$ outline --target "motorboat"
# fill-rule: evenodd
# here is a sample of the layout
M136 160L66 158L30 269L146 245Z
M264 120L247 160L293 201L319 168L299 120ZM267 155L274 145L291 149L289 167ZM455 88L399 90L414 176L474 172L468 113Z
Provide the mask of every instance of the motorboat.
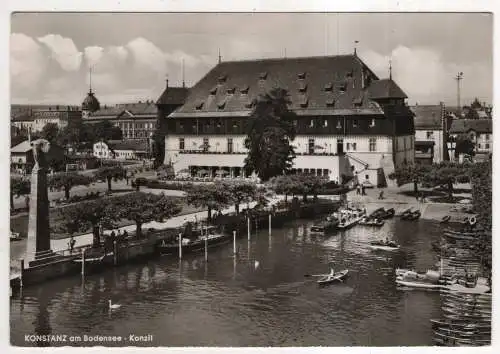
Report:
M398 216L402 218L407 216L411 214L412 212L413 214L413 209L411 208L409 208L405 210L400 214Z
M381 241L376 241L370 242L370 248L374 250L378 250L391 251L398 250L400 247L400 245L393 241L383 240L379 240Z
M401 216L402 221L403 220L407 220L412 221L420 219L421 213L418 209L417 211L412 211L408 213Z
M182 236L181 243L183 253L191 253L203 251L205 248L205 241L208 248L214 247L225 244L230 243L233 237L220 232L219 233L216 226L209 226L202 229L195 229L191 231L189 236ZM175 239L170 241L162 240L157 246L160 253L166 255L178 253L179 247L179 235Z
M10 231L10 241L17 241L22 240L22 236L21 238L20 233L16 232Z
M400 286L408 287L413 288L432 289L439 290L448 290L450 285L455 281L454 279L444 278L441 275L438 271L429 270L425 273L418 273L414 271L410 270L403 271L400 269L396 269L396 284Z
M369 217L364 217L359 221L359 225L368 226L381 227L386 223L382 220L378 219L373 219Z
M338 272L334 272L333 268L330 273L325 275L321 278L317 280L318 285L323 286L321 285L325 285L336 282L342 282L346 277L348 273L348 270L346 269Z
M339 221L336 217L330 216L328 216L325 220L317 224L314 224L309 230L313 233L323 233L334 230L336 229L339 223Z
M361 221L365 215L365 212L361 210L357 209L344 209L337 213L336 217L338 218L339 222L337 226L337 228L342 230L347 229L355 225Z
M387 219L392 218L395 214L395 209L393 208L386 209L382 207L382 208L377 209L369 215L369 218L372 219Z

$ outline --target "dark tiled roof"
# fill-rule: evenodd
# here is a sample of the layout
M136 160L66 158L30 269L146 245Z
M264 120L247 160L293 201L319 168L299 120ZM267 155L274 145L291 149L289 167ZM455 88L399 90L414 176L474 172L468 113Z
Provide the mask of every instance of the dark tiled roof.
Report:
M125 110L129 112L133 115L156 115L157 113L157 108L156 104L151 101L147 101L149 102L133 103L129 104L119 105L121 107Z
M314 114L313 110L347 110L353 114L358 109L372 109L380 113L380 109L371 99L373 95L384 97L391 94L393 98L407 97L391 79L388 84L376 84L379 78L355 55L343 55L343 56L269 59L245 61L223 62L219 64L214 68L191 89L185 104L174 112L173 116L200 116L217 112L223 113L251 111L247 103L261 94L267 92L275 87L280 87L288 90L292 104L290 108L296 110L306 110ZM375 89L364 90L362 84L362 78L369 76L373 79L371 85L376 85ZM222 109L219 103L224 101L225 105ZM241 93L244 89L248 89L248 93ZM333 98L334 104L330 104Z
M167 87L165 89L156 103L159 105L183 105L189 93L189 89L184 87Z
M384 79L380 80L373 81L368 89L369 94L371 99L399 98L407 98L407 96L397 84L391 79Z
M478 133L492 133L492 119L455 119L452 123L450 129L450 134L455 134L466 133L472 130Z
M148 146L148 142L145 140L111 140L106 142L109 148L110 148L115 151L118 150L122 150L143 151L147 151Z
M423 129L438 130L442 129L442 105L418 105L410 107L415 116L414 120L416 129Z
M119 115L119 114L123 112L123 108L121 108L118 106L102 106L101 109L95 112L91 113L90 117L105 117L103 116L115 117Z

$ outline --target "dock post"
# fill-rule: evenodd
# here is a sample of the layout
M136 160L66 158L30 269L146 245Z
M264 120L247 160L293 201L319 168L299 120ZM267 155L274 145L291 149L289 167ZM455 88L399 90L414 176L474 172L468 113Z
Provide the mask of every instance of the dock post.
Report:
M272 225L272 215L270 212L269 216L268 225L269 231L269 235L271 235Z
M182 258L182 233L179 233L179 260L183 259Z
M208 230L206 230L205 237L205 261L208 262Z
M81 249L82 261L81 272L82 278L85 274L85 248L83 248Z
M236 255L236 232L237 231L233 230L233 254Z
M250 217L247 217L247 229L248 239L249 241L251 236L250 231L251 233L250 229L251 231L250 221Z
M117 264L117 242L115 239L113 243L114 249L113 248L114 262L115 267Z
M20 278L20 288L24 287L23 286L23 275L25 267L25 264L24 259L21 259L20 263L21 267Z

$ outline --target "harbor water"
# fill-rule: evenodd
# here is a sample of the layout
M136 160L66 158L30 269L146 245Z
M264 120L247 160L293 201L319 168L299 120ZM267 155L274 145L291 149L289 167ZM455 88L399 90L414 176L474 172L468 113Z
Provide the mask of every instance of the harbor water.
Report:
M205 254L184 255L182 261L175 257L161 257L142 263L115 268L83 278L75 276L23 289L22 293L10 300L10 322L11 344L17 346L87 346L91 345L114 346L397 346L418 346L433 345L432 332L429 319L440 317L440 293L425 291L406 291L395 288L394 267L407 267L425 271L437 261L430 244L439 238L441 227L438 223L404 221L394 218L380 228L357 226L344 232L334 232L329 235L313 235L308 231L313 221L298 220L281 229L274 229L270 237L267 229L252 231L250 241L246 235L237 239L238 256L234 258L232 243L210 250L205 264ZM342 283L318 288L315 278L305 275L327 273L331 261L336 270L349 269L349 277ZM401 249L395 252L371 251L367 244L371 241L387 237L401 244ZM109 300L122 306L118 310L109 311Z

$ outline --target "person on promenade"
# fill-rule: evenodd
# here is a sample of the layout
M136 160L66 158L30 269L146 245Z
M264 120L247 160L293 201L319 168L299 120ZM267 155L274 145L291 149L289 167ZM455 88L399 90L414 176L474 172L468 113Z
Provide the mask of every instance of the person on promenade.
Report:
M383 189L381 192L380 190L379 197L378 199L383 200L384 199L384 195L382 194L384 194Z
M76 243L76 242L72 234L70 237L70 241L68 242L69 250L70 250L70 254L72 254L74 249L74 247Z

